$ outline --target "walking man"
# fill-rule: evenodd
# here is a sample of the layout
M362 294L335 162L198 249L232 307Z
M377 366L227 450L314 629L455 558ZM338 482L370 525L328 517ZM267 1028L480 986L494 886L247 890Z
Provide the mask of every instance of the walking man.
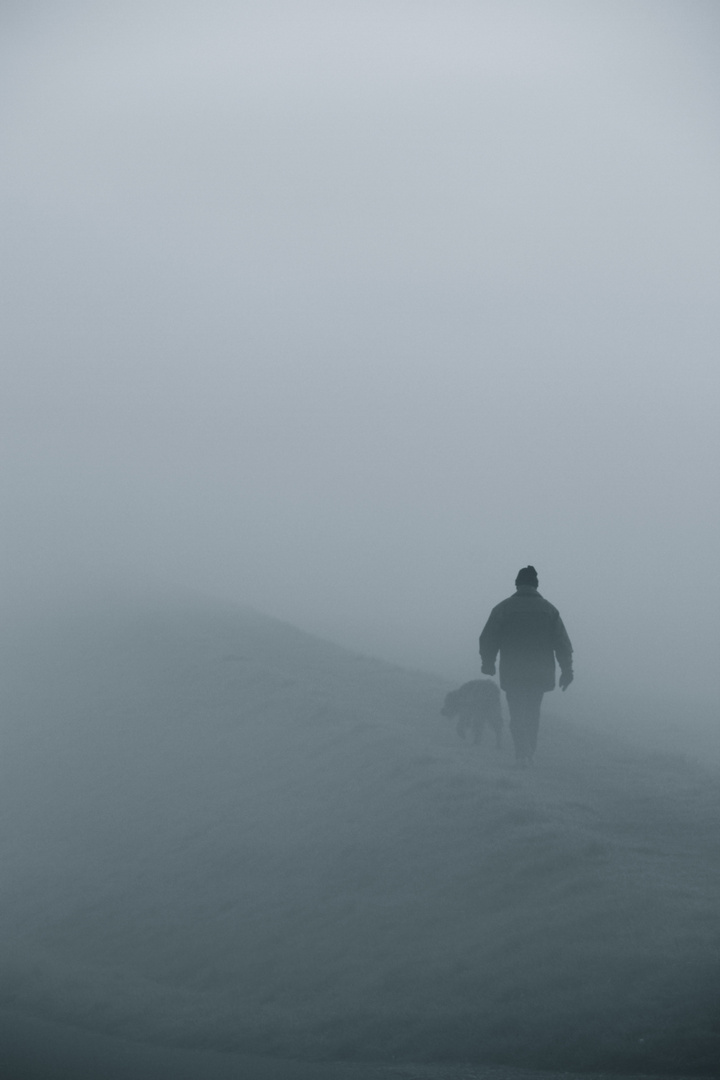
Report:
M559 685L563 691L573 682L572 646L558 610L538 593L538 574L532 565L520 569L515 582L517 592L493 608L479 640L483 675L495 675L498 651L500 655L500 686L505 691L510 715L510 728L518 766L525 767L531 763L536 749L541 705L543 694L555 688L555 659L560 667Z

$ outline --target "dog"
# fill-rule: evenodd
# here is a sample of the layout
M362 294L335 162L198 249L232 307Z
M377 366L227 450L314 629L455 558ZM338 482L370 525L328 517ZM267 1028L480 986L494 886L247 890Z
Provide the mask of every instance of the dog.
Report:
M460 738L465 739L468 734L472 734L472 742L475 746L480 742L484 728L488 724L495 733L496 747L501 748L502 718L500 692L497 684L490 679L482 679L468 682L446 695L441 715L453 719L457 718L456 730Z

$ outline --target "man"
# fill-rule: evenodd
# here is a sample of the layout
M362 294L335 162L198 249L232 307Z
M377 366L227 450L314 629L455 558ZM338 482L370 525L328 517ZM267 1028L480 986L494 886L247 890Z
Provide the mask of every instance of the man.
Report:
M536 749L540 712L543 694L555 688L555 659L560 667L560 686L563 691L573 682L572 646L558 610L538 593L538 574L532 565L520 570L515 581L516 593L493 608L479 640L483 674L494 676L496 659L500 653L500 686L505 691L510 715L510 728L518 766L525 767L531 763Z

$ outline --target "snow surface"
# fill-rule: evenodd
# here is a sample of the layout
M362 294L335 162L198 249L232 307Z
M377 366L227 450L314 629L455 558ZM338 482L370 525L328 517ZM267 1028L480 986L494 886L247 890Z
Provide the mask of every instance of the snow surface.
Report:
M473 1065L383 1064L302 1061L242 1055L230 1052L181 1049L129 1041L47 1021L39 1021L24 1014L0 1011L0 1076L9 1080L165 1080L322 1080L569 1080L570 1074L542 1072L506 1067L497 1068ZM583 1074L583 1080L636 1080L606 1073ZM667 1080L645 1076L641 1080Z
M3 754L0 760L3 886L0 898L0 1007L50 1022L169 1047L295 1060L383 1063L425 1062L428 1069L488 1065L572 1070L716 1075L720 1059L719 974L720 807L716 773L676 756L657 753L587 723L553 715L547 698L537 766L526 773L512 769L510 749L463 745L439 712L447 686L442 680L359 656L251 612L166 601L61 611L14 626L3 646Z

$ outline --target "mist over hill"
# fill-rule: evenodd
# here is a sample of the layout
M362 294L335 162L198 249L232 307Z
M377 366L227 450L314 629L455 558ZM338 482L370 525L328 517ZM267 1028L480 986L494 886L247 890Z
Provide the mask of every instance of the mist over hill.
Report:
M297 1059L493 1063L553 1069L715 1074L720 1046L717 900L720 883L720 811L715 774L677 756L653 753L603 730L603 720L554 715L548 698L537 767L526 773L512 769L510 750L463 745L439 712L448 685L442 679L357 655L254 612L197 600L163 599L85 604L26 614L2 638L1 863L0 1006L137 1040Z

